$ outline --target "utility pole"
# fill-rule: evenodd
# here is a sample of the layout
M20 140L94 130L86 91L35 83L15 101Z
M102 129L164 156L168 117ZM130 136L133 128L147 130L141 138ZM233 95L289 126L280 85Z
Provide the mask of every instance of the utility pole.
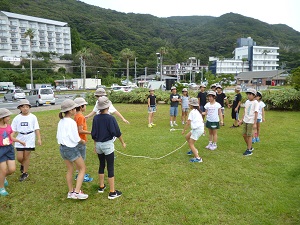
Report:
M137 84L137 76L136 72L137 60L136 62L137 58L135 58L135 74L134 72L135 76L135 84Z

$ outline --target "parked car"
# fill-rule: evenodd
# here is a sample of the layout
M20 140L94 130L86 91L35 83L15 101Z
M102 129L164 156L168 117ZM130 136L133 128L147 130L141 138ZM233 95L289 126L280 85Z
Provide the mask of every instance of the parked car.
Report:
M55 103L55 96L53 90L50 88L38 88L40 89L35 89L30 91L26 98L30 103L32 105L37 107L46 104L50 105L48 104L54 105Z
M64 86L56 86L56 90L59 91L68 90L68 88Z
M24 93L23 89L9 89L4 95L4 99L5 101L10 100L25 99L25 91Z
M106 86L104 85L96 85L96 89L100 88L104 88L105 90Z

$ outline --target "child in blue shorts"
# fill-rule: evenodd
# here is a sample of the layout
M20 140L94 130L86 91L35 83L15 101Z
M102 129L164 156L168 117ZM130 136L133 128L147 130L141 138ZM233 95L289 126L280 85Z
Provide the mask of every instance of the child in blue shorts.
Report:
M181 103L180 95L178 94L177 93L176 87L172 86L171 88L170 101L170 125L171 127L176 126L178 126L176 122L176 118L178 114L178 106L180 101Z

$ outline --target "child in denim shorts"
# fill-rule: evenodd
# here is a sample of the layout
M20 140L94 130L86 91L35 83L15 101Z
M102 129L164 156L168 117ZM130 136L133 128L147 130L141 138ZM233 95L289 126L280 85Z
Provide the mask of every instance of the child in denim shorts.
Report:
M171 127L176 126L178 126L176 122L176 118L178 114L178 106L180 101L181 103L180 95L178 94L177 93L176 87L172 86L174 87L171 87L170 102L171 102L170 107L170 125Z
M148 127L151 128L156 125L153 122L154 114L156 111L156 97L154 93L154 89L151 88L149 91L149 94L147 98L148 106Z
M95 145L95 149L98 155L99 163L100 163L98 172L99 176L99 187L98 192L103 193L106 187L104 183L104 170L106 166L105 164L107 163L108 178L108 182L110 186L110 191L107 199L114 199L121 196L122 192L115 189L114 178L114 137L117 137L120 141L124 149L126 145L123 140L118 124L115 118L109 114L108 110L111 105L111 101L105 96L98 98L97 109L101 112L94 117L92 127L91 136L94 141Z
M67 197L71 199L87 199L88 195L83 193L80 189L84 178L86 168L84 161L78 148L78 144L85 144L84 140L80 138L77 130L77 126L76 122L72 119L76 112L76 107L79 107L74 101L70 99L65 99L61 104L61 110L59 114L60 121L59 121L57 129L57 140L60 145L60 152L61 156L64 160L67 167L67 173L66 178L69 191ZM73 171L74 169L73 162L79 171L76 181L76 185L73 189Z

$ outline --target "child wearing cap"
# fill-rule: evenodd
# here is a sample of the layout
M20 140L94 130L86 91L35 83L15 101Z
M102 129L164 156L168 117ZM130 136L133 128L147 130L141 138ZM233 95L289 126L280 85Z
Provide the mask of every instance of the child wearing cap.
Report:
M97 110L98 98L103 96L107 96L105 89L101 88L99 88L95 91L94 95L97 99L97 100L94 107L92 112L85 116L86 120L87 119L97 114L99 112L98 108ZM129 121L124 118L122 114L118 111L117 111L115 107L111 104L111 106L109 108L109 114L118 116L122 121L128 124L129 124Z
M67 199L87 199L88 195L83 193L80 189L84 178L86 168L85 163L78 148L78 144L85 144L84 140L80 138L77 130L77 126L76 122L72 119L76 112L76 107L79 107L74 101L70 99L65 99L61 104L61 110L59 114L60 120L57 127L57 136L56 134L57 141L60 146L60 154L66 165L67 169L66 180L67 180L68 190ZM76 185L73 189L73 162L79 171L76 181Z
M189 108L189 99L188 92L187 88L183 88L182 92L181 101L182 114L181 118L183 126L187 121L188 114Z
M205 110L204 114L206 115L206 127L208 128L209 132L209 142L206 148L210 150L214 150L217 149L217 129L221 128L220 127L220 123L222 125L223 123L221 109L221 105L215 100L216 98L216 92L214 91L209 91L207 95L208 96L208 100L209 102L204 106Z
M157 124L153 124L154 114L156 111L156 97L154 93L154 89L151 88L149 91L149 94L147 98L148 106L148 127L151 128Z
M79 106L77 107L76 108L76 113L74 117L74 119L77 125L79 135L81 139L85 141L84 145L80 143L76 146L79 150L84 161L86 158L86 150L87 134L90 134L91 132L87 130L87 125L85 116L83 114L86 110L86 105L88 104L85 100L84 98L80 97L76 98L75 97L74 102ZM83 182L90 182L94 179L90 177L89 178L89 174L85 174ZM76 180L78 175L78 173L75 177Z
M114 137L117 137L120 141L123 147L126 148L126 144L123 140L122 135L117 122L113 116L109 115L108 110L111 105L111 101L105 96L98 99L97 108L100 112L100 114L97 114L93 119L91 135L95 145L95 151L97 152L100 165L99 166L98 175L99 173L99 187L98 192L103 193L106 188L104 181L104 170L107 162L108 182L110 187L110 191L107 199L114 199L121 196L123 193L115 189L114 176Z
M205 111L204 107L207 102L207 94L205 90L206 86L203 84L201 84L200 87L200 92L198 94L197 99L198 97L198 102L200 107L200 111L202 112L206 112ZM202 116L204 121L205 116L203 115Z
M190 162L203 162L202 158L199 156L198 151L194 145L195 143L204 132L204 125L202 116L200 111L199 110L199 106L198 99L196 98L191 98L189 101L191 112L189 113L188 120L182 132L183 135L189 126L191 127L191 131L186 135L186 139L189 145L190 149L190 151L186 154L190 155L194 154L195 158L190 159Z
M245 106L243 118L243 137L245 142L247 146L247 150L242 155L247 156L252 155L252 150L253 152L254 148L252 148L252 137L253 129L256 129L257 119L259 109L259 105L257 101L255 98L256 94L256 90L254 89L250 89L246 92L248 99L245 103Z
M39 124L36 116L30 112L31 105L27 99L21 99L17 108L20 110L20 113L13 119L11 124L13 131L18 133L16 138L21 141L25 142L27 146L25 146L18 142L15 143L15 147L17 151L17 159L20 164L20 168L21 174L19 181L23 181L29 177L28 171L29 167L30 159L30 155L32 151L35 151L35 142L37 137L38 146L42 144Z
M171 88L170 101L170 125L171 127L175 126L179 126L178 125L176 122L176 118L178 114L178 107L180 100L181 102L180 96L177 92L176 87L172 86Z
M260 142L260 137L259 139L260 131L260 126L261 122L265 122L265 111L264 109L266 105L265 104L262 100L262 94L258 91L257 90L256 100L258 101L259 105L259 110L257 119L257 123L256 128L253 133L252 142L252 143L259 142Z
M241 88L240 86L236 86L235 91L236 94L234 98L233 103L227 106L232 108L232 112L231 113L232 119L234 119L234 123L233 124L230 128L235 128L239 127L239 114L240 108L242 97L241 93L240 95Z
M8 109L4 108L0 108L0 196L5 196L9 195L5 188L6 187L8 186L8 182L6 178L7 176L12 174L16 170L15 159L15 155L14 151L13 142L18 142L25 147L26 143L15 138L14 137L14 133L11 126L9 124L11 112Z
M228 106L228 100L226 95L223 91L223 89L221 85L217 85L216 88L217 92L216 93L216 102L217 102L221 105L221 109L223 121L224 121L224 112L225 114L224 101L225 101ZM224 122L223 125L224 127Z

